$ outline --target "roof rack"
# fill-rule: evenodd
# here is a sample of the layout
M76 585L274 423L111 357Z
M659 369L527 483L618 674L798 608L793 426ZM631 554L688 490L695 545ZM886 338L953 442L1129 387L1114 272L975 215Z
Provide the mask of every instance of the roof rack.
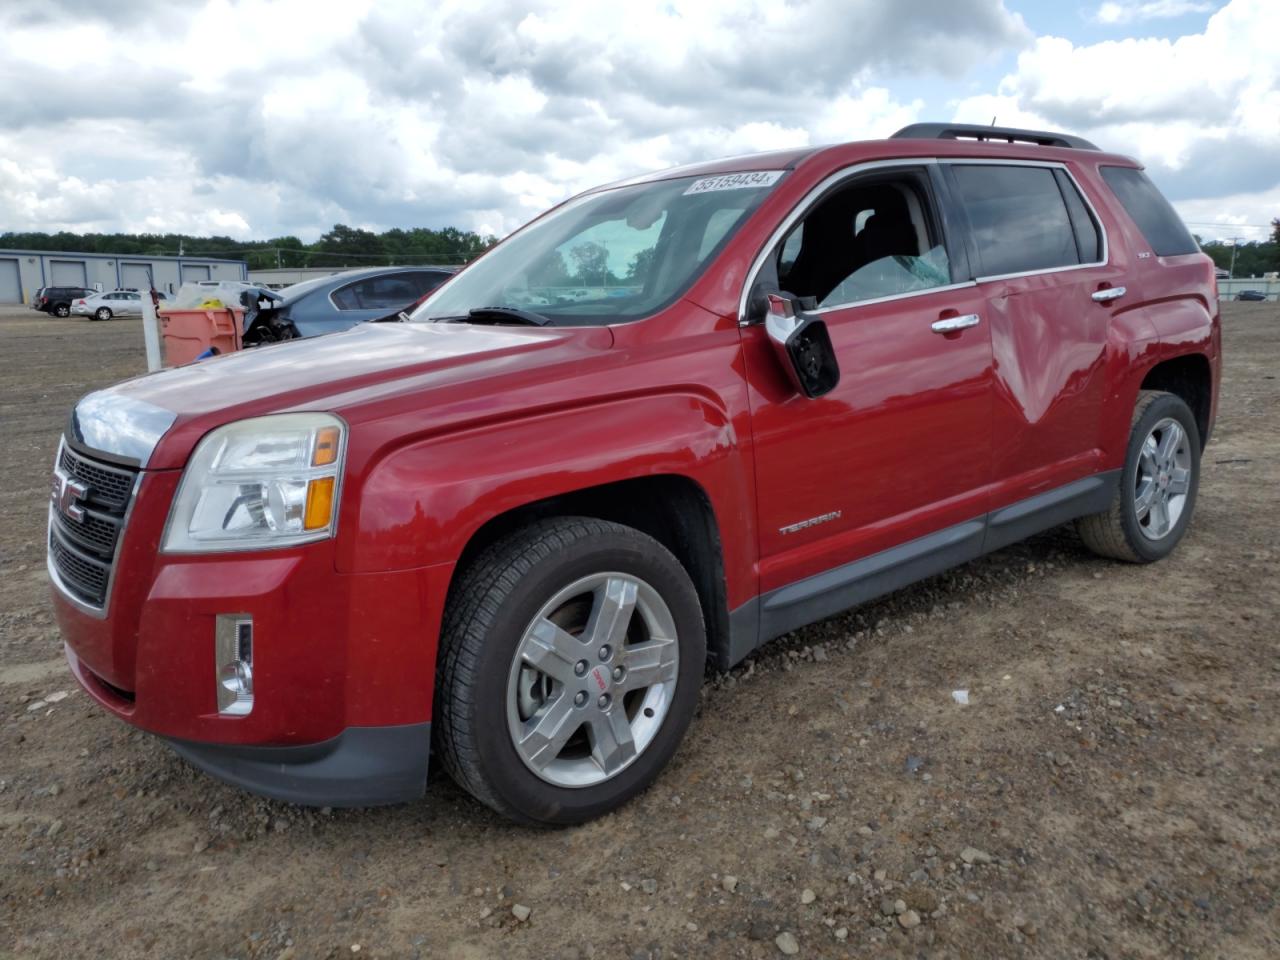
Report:
M961 124L929 123L917 123L906 126L892 135L891 139L973 139L981 141L1005 141L1011 143L1033 143L1039 145L1091 150L1099 149L1094 143L1077 136L1054 132L1002 127Z

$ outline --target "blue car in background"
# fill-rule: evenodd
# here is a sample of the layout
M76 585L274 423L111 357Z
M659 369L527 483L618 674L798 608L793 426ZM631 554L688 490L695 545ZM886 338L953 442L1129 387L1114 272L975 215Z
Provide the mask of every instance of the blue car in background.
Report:
M246 345L315 336L345 330L359 323L395 315L399 310L406 310L454 274L454 269L439 267L377 267L350 271L304 281L278 291L279 300L247 320L243 338Z

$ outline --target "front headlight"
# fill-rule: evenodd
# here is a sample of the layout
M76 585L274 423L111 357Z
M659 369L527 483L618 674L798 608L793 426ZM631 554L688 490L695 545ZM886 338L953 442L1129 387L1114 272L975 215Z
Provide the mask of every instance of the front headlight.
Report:
M201 440L186 468L167 523L163 544L164 553L183 553L273 548L302 544L333 535L345 449L346 426L337 416L320 413L276 414L237 422L216 429Z

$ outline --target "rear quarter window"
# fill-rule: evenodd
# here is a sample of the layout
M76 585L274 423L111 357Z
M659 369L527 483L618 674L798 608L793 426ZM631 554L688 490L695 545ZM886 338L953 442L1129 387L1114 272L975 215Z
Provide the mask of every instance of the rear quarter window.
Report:
M1155 254L1162 257L1199 253L1198 245L1171 205L1142 171L1134 168L1103 166L1101 170L1102 177L1141 232Z

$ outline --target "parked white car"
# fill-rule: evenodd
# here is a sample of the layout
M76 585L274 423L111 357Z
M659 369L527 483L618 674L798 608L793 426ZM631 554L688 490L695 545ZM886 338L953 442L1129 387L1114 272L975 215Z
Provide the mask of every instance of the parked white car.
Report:
M142 294L137 290L119 289L108 292L103 292L74 300L70 310L74 315L89 316L96 320L109 320L116 316L142 316L141 300ZM165 294L159 293L160 300L166 299Z

